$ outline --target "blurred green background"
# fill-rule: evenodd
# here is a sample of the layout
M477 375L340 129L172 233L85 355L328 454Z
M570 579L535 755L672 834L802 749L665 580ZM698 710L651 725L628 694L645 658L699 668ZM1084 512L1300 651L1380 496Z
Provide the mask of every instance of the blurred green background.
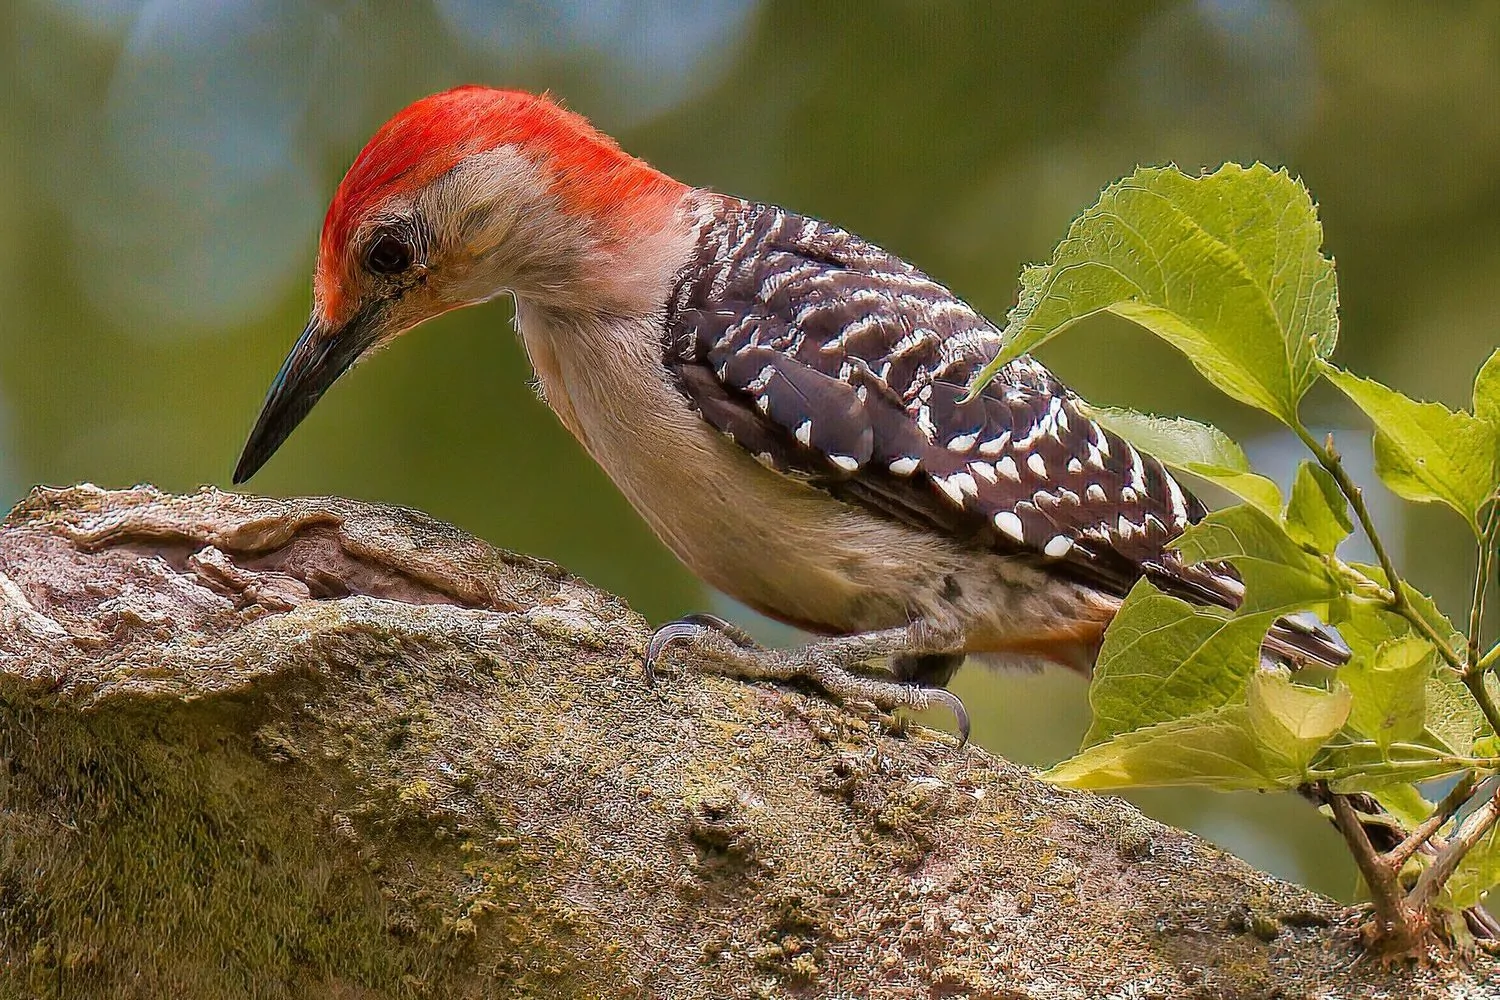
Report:
M32 483L224 487L267 384L304 321L315 242L327 197L369 133L400 106L432 90L467 81L552 90L640 155L683 180L829 218L907 257L997 319L1011 304L1021 263L1043 257L1101 187L1141 163L1215 166L1227 159L1288 165L1318 198L1344 301L1342 362L1423 397L1464 404L1473 371L1500 338L1500 5L1209 0L1171 3L828 3L728 0L659 4L461 0L5 0L0 14L0 404L0 499L9 504ZM506 304L497 303L434 321L339 384L253 484L259 492L341 494L420 507L503 546L547 557L626 597L653 620L722 604L679 567L532 394ZM1241 438L1264 469L1287 481L1298 453L1268 422L1213 395L1180 358L1123 324L1100 320L1047 348L1043 359L1090 399L1214 421ZM1172 792L1134 796L1149 811L1287 876L1347 898L1354 882L1340 843L1308 805L1293 797ZM1086 725L1085 683L1064 675L1000 676L969 668L955 685L976 715L976 739L1022 762L1045 764L1070 753ZM1440 511L1402 509L1382 494L1376 512L1408 571L1451 611L1464 605L1472 560L1460 524ZM1359 428L1359 419L1331 395L1316 395L1306 411L1321 426ZM1369 464L1361 430L1340 437L1353 462Z

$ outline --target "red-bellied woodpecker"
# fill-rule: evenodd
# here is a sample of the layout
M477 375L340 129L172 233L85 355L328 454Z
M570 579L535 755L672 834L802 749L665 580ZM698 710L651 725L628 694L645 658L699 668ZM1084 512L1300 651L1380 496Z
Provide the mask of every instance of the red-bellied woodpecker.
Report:
M663 627L648 649L648 666L671 640L689 640L720 669L761 677L808 677L836 696L867 698L884 707L945 702L968 728L961 704L941 687L967 653L1024 665L1049 661L1088 671L1123 595L1140 576L1191 600L1234 607L1243 589L1228 566L1187 565L1164 546L1205 511L1162 465L1088 418L1073 393L1029 357L1011 363L975 400L963 402L970 379L998 350L996 326L914 266L826 222L684 185L622 152L614 142L549 98L464 86L417 101L381 128L357 158L334 196L321 233L312 317L274 382L233 478L242 483L264 463L331 384L363 354L441 312L512 293L519 330L546 402L672 551L705 581L762 613L825 637L795 651L763 651L715 618L699 616ZM1267 646L1278 653L1338 661L1343 653L1325 631L1288 620L1273 628ZM894 679L881 681L848 668L889 657Z

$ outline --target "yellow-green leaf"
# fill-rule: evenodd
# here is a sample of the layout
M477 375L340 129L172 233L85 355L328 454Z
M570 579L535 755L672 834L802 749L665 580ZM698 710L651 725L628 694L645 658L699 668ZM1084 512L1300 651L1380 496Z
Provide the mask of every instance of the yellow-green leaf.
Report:
M1351 711L1352 697L1348 689L1341 687L1333 691L1301 686L1278 673L1260 672L1248 684L1248 706L1249 722L1257 740L1266 772L1283 784L1296 784L1304 780L1308 764L1329 739L1343 727Z
M1185 472L1220 486L1274 516L1280 516L1282 497L1275 482L1254 472L1240 446L1220 430L1210 425L1183 418L1158 417L1123 408L1087 406L1087 413L1102 425L1173 469Z
M1424 685L1424 701L1426 705L1426 729L1424 735L1424 742L1437 742L1454 754L1463 755L1474 752L1476 741L1489 734L1488 724L1469 691L1455 671L1444 668L1433 671Z
M1500 349L1496 349L1481 367L1477 375L1473 391L1473 408L1476 416L1496 426L1500 426Z
M1488 731L1482 713L1457 674L1435 659L1423 682L1420 698L1424 706L1425 727L1413 741L1456 755L1467 755L1473 750L1476 739ZM1394 640L1419 636L1407 620L1376 602L1360 599L1342 601L1337 617L1339 632L1353 653L1350 665L1341 669L1341 675L1356 692L1356 714L1360 711L1359 679L1349 679L1344 672L1362 670L1357 664L1373 662L1378 649ZM1440 636L1461 646L1462 638L1430 598L1405 585L1406 600ZM1383 585L1389 585L1379 567L1355 563L1353 567ZM1436 649L1428 646L1436 657Z
M1228 619L1223 611L1197 606L1163 592L1144 579L1135 585L1107 630L1090 685L1089 697L1094 719L1084 742L1085 747L1137 729L1221 707L1242 694L1246 680L1259 665L1260 645L1276 613Z
M1332 554L1353 529L1346 500L1330 473L1317 464L1305 461L1298 471L1284 518L1285 529L1295 541L1312 547L1321 553Z
M1107 789L1133 787L1198 786L1224 790L1277 788L1283 784L1266 771L1248 721L1248 710L1242 703L1221 709L1136 730L1086 748L1040 775L1043 779L1057 785L1083 789Z
M1389 639L1376 646L1371 655L1358 655L1339 669L1339 678L1353 694L1350 722L1356 731L1385 748L1396 742L1420 739L1425 727L1427 710L1426 687L1435 665L1436 651L1426 640L1413 634Z
M1134 321L1178 349L1218 388L1235 398L1293 424L1298 401L1317 376L1316 361L1331 354L1337 335L1337 291L1332 261L1320 253L1322 233L1313 202L1301 182L1265 166L1227 164L1209 175L1191 177L1174 168L1143 168L1105 189L1097 203L1076 220L1049 262L1023 272L1019 301L1008 317L1005 348L975 381L980 386L1004 365L1088 316L1107 311Z
M1343 594L1342 586L1321 559L1306 552L1288 535L1283 525L1258 509L1246 504L1213 512L1202 521L1186 530L1173 544L1189 562L1227 560L1235 566L1244 580L1247 595L1238 612L1242 615L1265 611L1303 609L1318 611Z
M1490 890L1500 882L1500 823L1490 829L1465 855L1445 886L1445 895L1455 909L1464 909L1484 902Z
M1414 785L1409 783L1399 783L1374 791L1373 796L1388 813L1407 830L1413 829L1431 816L1435 804L1426 799Z
M1250 700L1128 732L1086 748L1042 774L1044 780L1067 787L1093 789L1166 786L1195 786L1226 790L1295 787L1308 779L1307 766L1322 746L1341 727L1350 707L1348 691L1330 692L1296 686L1277 674L1257 673L1249 681Z
M1374 447L1377 474L1394 492L1407 499L1422 502L1443 502L1460 513L1477 533L1479 510L1500 484L1500 428L1489 421L1464 411L1452 411L1437 403L1416 401L1382 384L1325 364L1323 373L1365 412L1375 426ZM1490 384L1498 375L1487 374L1482 387L1476 384L1476 400L1483 396L1488 411L1491 392Z

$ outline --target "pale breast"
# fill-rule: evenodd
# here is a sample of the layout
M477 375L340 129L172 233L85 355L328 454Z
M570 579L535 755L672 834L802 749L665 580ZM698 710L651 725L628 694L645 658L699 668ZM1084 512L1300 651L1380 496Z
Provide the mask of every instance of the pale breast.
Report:
M954 589L944 577L971 576L980 557L947 539L875 516L766 468L706 422L683 399L650 349L654 342L649 330L564 329L522 309L520 328L546 401L661 539L696 574L712 586L768 615L819 631L854 631L899 625L926 611L920 595ZM644 349L620 349L626 339ZM557 337L577 338L563 349Z

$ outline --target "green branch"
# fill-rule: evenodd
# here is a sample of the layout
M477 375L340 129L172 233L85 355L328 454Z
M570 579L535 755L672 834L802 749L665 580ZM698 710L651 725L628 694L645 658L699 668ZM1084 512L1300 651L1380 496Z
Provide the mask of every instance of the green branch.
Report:
M1375 777L1392 779L1407 775L1411 776L1408 780L1425 780L1456 771L1470 771L1477 770L1493 772L1500 771L1500 758L1448 756L1435 755L1426 759L1356 764L1327 769L1307 769L1302 778L1309 782L1317 781L1338 782L1353 778ZM1434 772L1432 768L1435 763L1451 770Z
M1500 645L1482 659L1479 654L1479 639L1496 532L1497 508L1492 506L1480 539L1465 656L1463 659L1408 599L1404 583L1374 524L1360 488L1346 473L1330 434L1326 443L1319 443L1300 421L1294 423L1295 432L1340 488L1372 546L1388 583L1388 606L1412 625L1460 676L1492 730L1500 734L1500 712L1484 681L1489 664L1500 652ZM1495 793L1468 816L1431 865L1424 870L1406 900L1406 907L1392 907L1389 898L1384 900L1383 920L1427 910L1468 851L1500 818L1500 804ZM1360 845L1346 828L1345 837L1380 907L1389 883L1376 884L1371 878L1395 880L1404 862L1444 824L1473 792L1476 785L1472 771L1463 777L1435 813L1388 856L1374 860L1361 855ZM1485 768L1477 760L1472 767ZM1348 817L1340 817L1342 829ZM1339 780L1331 773L1326 780Z
M1386 578L1390 595L1389 604L1391 610L1406 619L1420 635L1433 645L1449 666L1462 674L1466 672L1464 661L1411 603L1405 594L1403 582L1375 526L1363 497L1363 491L1349 476L1330 440L1326 445L1317 441L1300 420L1293 424L1293 429L1322 467L1332 476L1349 503L1360 525L1369 539Z
M1210 786L1243 780L1206 760L1254 766L1250 750L1327 767L1296 770L1296 778L1344 783L1351 792L1394 781L1413 783L1441 774L1458 776L1457 786L1390 853L1376 855L1347 798L1333 797L1334 814L1383 911L1374 939L1397 954L1414 950L1430 927L1423 907L1442 900L1442 885L1500 811L1488 782L1500 759L1443 753L1481 753L1461 732L1442 750L1385 739L1453 728L1500 731L1500 697L1486 685L1488 670L1500 668L1500 644L1481 652L1490 577L1500 564L1500 473L1493 460L1500 443L1500 349L1493 353L1476 376L1472 411L1423 402L1331 364L1337 333L1337 289L1332 260L1323 254L1315 207L1305 188L1286 174L1228 165L1195 178L1172 169L1143 169L1110 188L1074 223L1047 263L1023 271L1017 304L1007 317L1004 348L975 384L1087 317L1106 311L1138 324L1182 352L1218 390L1287 424L1311 453L1285 502L1275 484L1254 473L1242 449L1219 430L1189 421L1095 409L1098 421L1173 468L1227 488L1247 503L1212 515L1176 545L1190 562L1228 560L1242 573L1249 610L1357 602L1347 636L1382 652L1339 673L1342 686L1312 674L1278 688L1246 686L1244 700L1225 704L1212 661L1252 651L1241 624L1224 623L1150 587L1133 590L1112 622L1090 685L1095 724L1085 751L1068 766L1122 783L1116 764L1129 760L1128 782L1186 778ZM1344 392L1376 425L1381 479L1406 500L1442 502L1464 516L1480 538L1472 602L1462 636L1400 573L1331 437L1318 441L1299 418L1300 401L1320 377ZM1380 566L1358 569L1337 559L1337 547L1357 524L1369 539ZM1419 850L1442 856L1405 898L1400 868ZM1471 700L1440 691L1424 705L1425 686L1451 677L1462 678ZM1186 246L1195 267L1174 268L1162 262ZM1168 704L1154 702L1171 670L1174 688ZM1380 733L1379 742L1331 743ZM1115 238L1127 226L1134 239Z
M1409 904L1419 912L1432 904L1465 855L1494 825L1500 817L1500 785L1484 801L1465 818L1453 836L1437 855L1432 864L1423 871L1408 897Z
M1500 644L1497 644L1488 651L1480 660L1478 664L1478 668L1481 672L1493 669L1500 660Z
M1398 873L1409 859L1435 836L1441 829L1462 807L1476 788L1477 782L1472 772L1463 775L1429 817L1420 824L1399 844L1384 855L1382 860Z
M1500 733L1500 710L1491 696L1485 681L1486 674L1482 671L1463 674L1463 682L1480 708L1491 728L1495 733Z
M1467 653L1467 664L1466 675L1483 674L1479 650L1486 596L1492 570L1497 527L1500 523L1500 504L1491 503L1478 543L1475 578L1471 606Z

